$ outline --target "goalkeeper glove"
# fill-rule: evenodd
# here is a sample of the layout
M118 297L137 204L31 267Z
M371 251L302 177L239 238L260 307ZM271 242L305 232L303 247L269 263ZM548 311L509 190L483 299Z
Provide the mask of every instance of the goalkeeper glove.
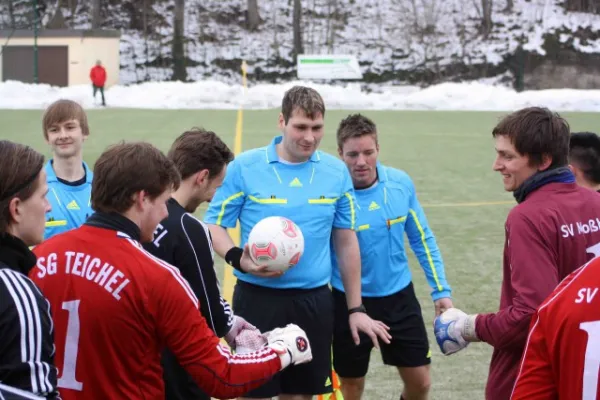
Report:
M235 346L236 347L232 346L237 354L245 354L254 352L259 350L264 347L267 343L267 341L263 334L258 330L243 329L235 338Z
M289 324L283 328L277 328L264 334L267 341L267 346L272 348L279 354L281 361L282 369L291 364L295 365L310 362L312 359L312 351L306 334L301 328L294 324Z
M459 309L451 308L438 316L434 321L434 330L438 346L443 354L448 355L455 353L468 346L469 342L479 341L475 331L475 323L477 315L468 315Z
M227 342L230 347L235 349L236 343L235 339L242 331L246 330L257 331L258 335L260 332L256 327L246 321L244 318L234 315L233 318L233 322L231 327L228 333L224 337L225 341Z

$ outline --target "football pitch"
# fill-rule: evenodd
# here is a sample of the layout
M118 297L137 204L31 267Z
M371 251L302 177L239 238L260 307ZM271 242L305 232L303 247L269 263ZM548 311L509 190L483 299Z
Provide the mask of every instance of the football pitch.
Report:
M447 278L453 289L454 304L468 313L497 311L502 273L502 252L504 241L504 221L508 212L515 204L511 194L504 192L499 174L492 171L492 163L495 156L491 131L503 113L478 112L400 111L363 111L378 124L381 162L406 171L414 180L418 196L437 239L445 263ZM104 109L87 111L91 134L84 146L84 158L91 166L107 145L123 140L130 141L145 140L166 151L177 135L194 126L201 126L216 132L233 148L237 111L213 110L158 110ZM492 349L487 344L477 343L454 355L445 358L439 351L432 333L433 305L423 272L409 249L410 263L416 290L422 306L432 351L432 399L482 399ZM49 151L41 132L42 110L0 110L0 138L20 142L31 146L49 156ZM402 384L396 371L382 365L379 353L373 350L364 399L398 399ZM265 145L276 135L278 110L244 111L242 147L248 149ZM351 111L328 110L325 119L326 134L320 149L336 154L335 133L337 123ZM597 131L600 124L600 113L563 113L574 131L587 130ZM217 260L220 277L224 272L223 261ZM202 218L205 207L197 213Z

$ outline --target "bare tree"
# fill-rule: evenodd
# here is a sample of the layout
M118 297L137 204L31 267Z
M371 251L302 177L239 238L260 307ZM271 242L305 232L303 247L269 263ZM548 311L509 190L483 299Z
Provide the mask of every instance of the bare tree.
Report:
M246 21L248 30L253 31L257 29L260 24L260 17L258 9L258 0L247 0L247 17Z
M476 9L481 19L481 32L486 39L492 29L493 24L492 22L492 18L493 0L481 0L481 9L478 5L478 0L473 0Z
M441 8L440 8L437 0L419 0L420 6L417 4L417 0L411 0L410 6L411 6L413 18L411 25L418 31L424 33L435 33L435 27L439 19ZM422 16L420 11L422 7L423 11Z
M13 0L8 0L8 11L10 19L10 27L11 29L15 29L16 27L15 17L14 13L14 9Z
M488 36L492 29L492 14L493 0L481 0L482 8L482 29L484 37Z
M62 11L63 4L63 0L58 0L55 12L47 24L45 28L54 29L67 29L66 21L64 15Z
M91 21L92 29L97 29L101 27L101 0L92 0L91 15Z
M70 16L73 17L76 13L78 2L78 0L67 0L70 13Z
M335 26L333 20L334 16L333 15L333 9L335 6L336 0L327 0L327 16L325 36L325 44L327 45L329 53L332 53L334 34Z
M148 70L149 55L148 34L148 0L143 0L143 6L142 13L143 25L144 47L145 60L144 67L145 71L144 80L149 82L150 76Z
M274 51L276 59L280 57L280 43L279 39L278 34L277 14L276 7L272 7L272 11L271 18L272 23L273 41L270 47ZM270 58L270 53L269 56Z
M506 2L506 6L504 10L503 11L508 13L512 12L514 5L514 4L513 0L507 0Z
M185 0L174 0L173 27L172 53L173 63L173 71L172 80L187 81L186 61L185 63L184 28Z
M303 44L301 25L302 13L302 8L300 0L294 0L293 5L293 42L294 46L293 50L293 59L295 64L297 56L304 53Z

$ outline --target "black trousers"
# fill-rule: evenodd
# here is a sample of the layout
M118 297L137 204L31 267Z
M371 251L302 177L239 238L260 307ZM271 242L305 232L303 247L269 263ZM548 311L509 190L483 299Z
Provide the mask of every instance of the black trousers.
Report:
M105 100L104 92L104 88L103 86L99 86L93 85L93 95L94 99L95 99L97 91L100 91L101 96L102 100L102 105L106 105Z

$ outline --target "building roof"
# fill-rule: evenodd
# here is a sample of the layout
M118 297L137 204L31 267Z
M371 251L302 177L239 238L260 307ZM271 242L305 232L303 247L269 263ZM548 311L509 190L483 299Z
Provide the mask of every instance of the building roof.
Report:
M79 29L39 29L37 32L37 36L46 38L51 37L55 38L76 37L114 38L120 38L121 34L120 30L98 29L89 30ZM10 29L0 29L0 38L34 38L34 31L31 29L18 29L14 30Z

